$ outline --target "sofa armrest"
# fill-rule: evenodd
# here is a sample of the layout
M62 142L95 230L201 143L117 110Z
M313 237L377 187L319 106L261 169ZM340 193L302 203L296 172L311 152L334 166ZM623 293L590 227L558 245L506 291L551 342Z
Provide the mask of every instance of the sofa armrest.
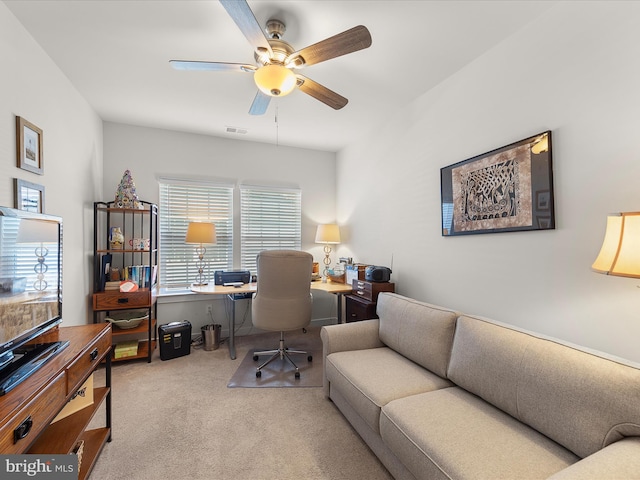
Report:
M548 480L585 480L628 479L640 479L640 437L628 437L612 444L562 470L551 476Z
M375 348L383 346L383 344L379 338L379 319L361 321L335 325L322 326L320 334L323 344L323 356L336 352Z
M325 397L329 398L329 384L326 378L326 357L330 354L336 352L368 349L381 347L384 345L379 338L379 319L373 319L343 324L323 326L320 332L323 345L323 385Z

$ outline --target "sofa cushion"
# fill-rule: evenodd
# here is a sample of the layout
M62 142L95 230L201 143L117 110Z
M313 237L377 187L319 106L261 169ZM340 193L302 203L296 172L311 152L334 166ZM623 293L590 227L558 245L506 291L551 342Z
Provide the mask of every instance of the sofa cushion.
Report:
M386 347L380 348L339 352L328 355L325 364L326 374L331 386L331 391L339 390L341 394L366 422L373 431L379 432L379 423L380 409L390 401L397 398L447 387L453 385L448 380L441 378Z
M566 447L580 457L585 457L626 436L640 436L640 369L616 359L604 357L552 339L544 338L484 319L464 316L458 319L449 372L449 377L454 383L479 396Z
M386 444L417 479L491 479L544 479L579 460L576 456L548 438L479 398L457 387L453 387L395 400L383 407L380 420L381 435Z
M382 293L378 296L377 313L380 319L380 338L382 342L394 350L442 377L446 377L458 313L452 310L418 301L392 293Z

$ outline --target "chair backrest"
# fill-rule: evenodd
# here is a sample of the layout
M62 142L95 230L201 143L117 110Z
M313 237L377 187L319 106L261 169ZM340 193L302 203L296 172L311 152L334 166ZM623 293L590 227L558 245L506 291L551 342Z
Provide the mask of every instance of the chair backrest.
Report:
M252 303L252 321L255 326L264 330L279 331L293 330L307 326L311 320L312 297L310 291L313 257L310 253L294 250L267 250L259 253L257 257L257 290Z

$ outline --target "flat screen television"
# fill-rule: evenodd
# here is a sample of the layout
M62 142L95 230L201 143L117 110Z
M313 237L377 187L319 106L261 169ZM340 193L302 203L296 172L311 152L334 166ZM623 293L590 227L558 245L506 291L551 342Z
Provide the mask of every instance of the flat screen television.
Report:
M40 342L38 337L62 322L62 218L4 207L0 207L0 396L4 394L21 382L67 345L63 342L47 343Z

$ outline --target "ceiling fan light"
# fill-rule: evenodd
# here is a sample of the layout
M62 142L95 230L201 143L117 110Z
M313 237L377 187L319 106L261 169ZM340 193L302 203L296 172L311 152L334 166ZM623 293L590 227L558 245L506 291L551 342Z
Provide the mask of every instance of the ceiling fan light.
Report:
M295 74L289 69L280 65L266 65L259 68L254 74L254 80L258 88L267 95L274 96L284 96L290 93L295 87L297 82Z

